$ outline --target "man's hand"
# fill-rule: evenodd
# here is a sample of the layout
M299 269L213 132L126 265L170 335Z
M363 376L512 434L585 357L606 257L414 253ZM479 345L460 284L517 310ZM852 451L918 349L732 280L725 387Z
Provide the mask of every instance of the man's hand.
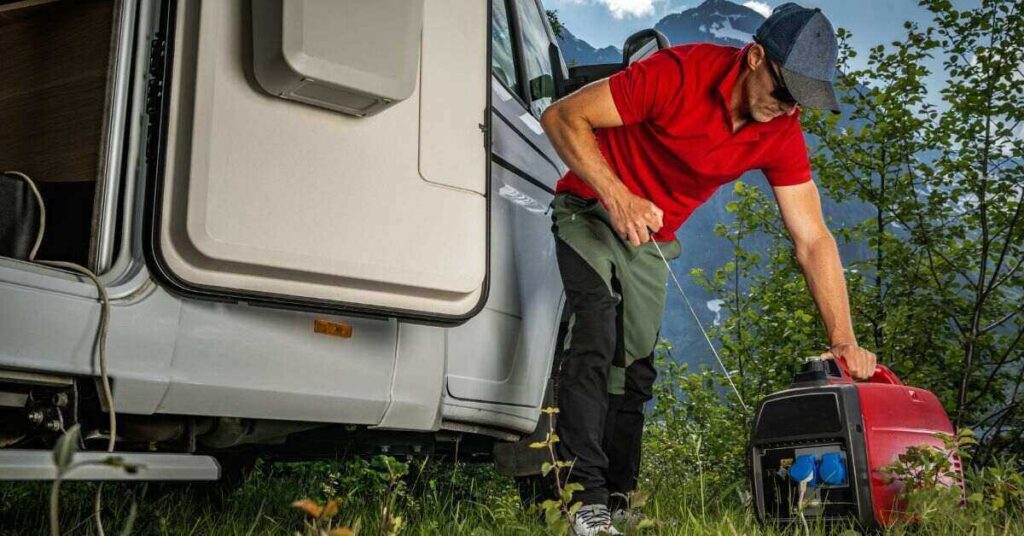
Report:
M650 201L633 194L623 187L616 194L602 199L610 215L613 227L623 240L627 240L635 247L649 241L651 232L659 230L663 224L663 211Z
M836 358L841 358L845 360L848 369L852 377L859 380L867 380L873 375L877 362L877 358L875 354L852 343L835 345L824 355Z

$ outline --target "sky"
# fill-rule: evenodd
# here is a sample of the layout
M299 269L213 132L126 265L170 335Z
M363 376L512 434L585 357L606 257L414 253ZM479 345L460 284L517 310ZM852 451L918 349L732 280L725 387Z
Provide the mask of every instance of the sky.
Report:
M653 27L662 17L699 5L704 0L542 0L547 9L556 9L562 22L572 33L598 48L609 45L621 48L625 38L637 30ZM861 68L869 48L881 43L887 44L904 36L903 21L910 20L924 24L930 21L927 12L917 4L917 0L799 0L798 3L806 7L820 7L835 27L843 27L852 32L853 36L851 43L855 49L861 52L854 63L854 68ZM730 0L735 3L745 5L767 16L773 8L788 0ZM955 7L962 9L977 5L979 0L952 0Z

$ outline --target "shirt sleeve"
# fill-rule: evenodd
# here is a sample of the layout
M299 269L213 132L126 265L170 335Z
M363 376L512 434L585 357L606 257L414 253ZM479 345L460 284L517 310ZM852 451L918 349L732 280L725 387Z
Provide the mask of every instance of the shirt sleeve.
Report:
M761 168L771 186L785 186L799 184L810 181L812 177L807 150L803 133L797 118L793 116L791 125L780 134L773 146L768 149L768 162Z
M683 92L683 70L681 61L669 48L658 52L647 58L634 63L624 70L614 74L609 79L610 90L621 119L626 125L657 119L668 110L675 109L680 105Z

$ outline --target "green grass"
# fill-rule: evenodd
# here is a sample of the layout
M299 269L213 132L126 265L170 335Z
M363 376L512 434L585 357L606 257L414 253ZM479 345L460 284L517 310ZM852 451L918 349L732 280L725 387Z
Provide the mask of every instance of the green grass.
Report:
M189 485L169 486L134 484L104 484L104 520L107 534L119 534L133 501L138 505L138 517L133 534L184 535L290 535L303 530L303 513L290 507L291 501L308 496L322 501L329 496L338 497L341 507L340 520L351 522L360 517L363 535L375 535L387 480L375 466L362 461L344 463L281 463L260 465L243 484L234 488ZM396 489L395 514L404 517L403 535L531 535L547 533L536 512L521 508L513 481L495 474L489 466L423 462ZM659 528L644 534L684 535L695 534L754 535L805 534L801 527L760 527L734 488L716 499L716 490L701 489L698 482L661 480L644 512L660 521ZM988 535L1024 535L1024 515L1018 510L994 513L980 506L932 514L920 526L900 526L887 530L887 534ZM0 534L45 534L46 530L48 483L6 483L0 483ZM94 483L68 482L62 495L62 528L65 534L95 534L90 520ZM827 534L825 527L812 525L810 534ZM832 533L845 534L842 526Z

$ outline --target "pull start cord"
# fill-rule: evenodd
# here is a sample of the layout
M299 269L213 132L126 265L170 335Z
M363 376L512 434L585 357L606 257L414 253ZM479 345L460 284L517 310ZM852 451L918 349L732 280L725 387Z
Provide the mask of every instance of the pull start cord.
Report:
M652 236L651 240L668 271L679 293L683 298L703 336L726 377L728 382L735 394L744 412L749 413L749 409L733 381L731 375L706 332L702 324L676 275L668 262L656 240L655 241Z

